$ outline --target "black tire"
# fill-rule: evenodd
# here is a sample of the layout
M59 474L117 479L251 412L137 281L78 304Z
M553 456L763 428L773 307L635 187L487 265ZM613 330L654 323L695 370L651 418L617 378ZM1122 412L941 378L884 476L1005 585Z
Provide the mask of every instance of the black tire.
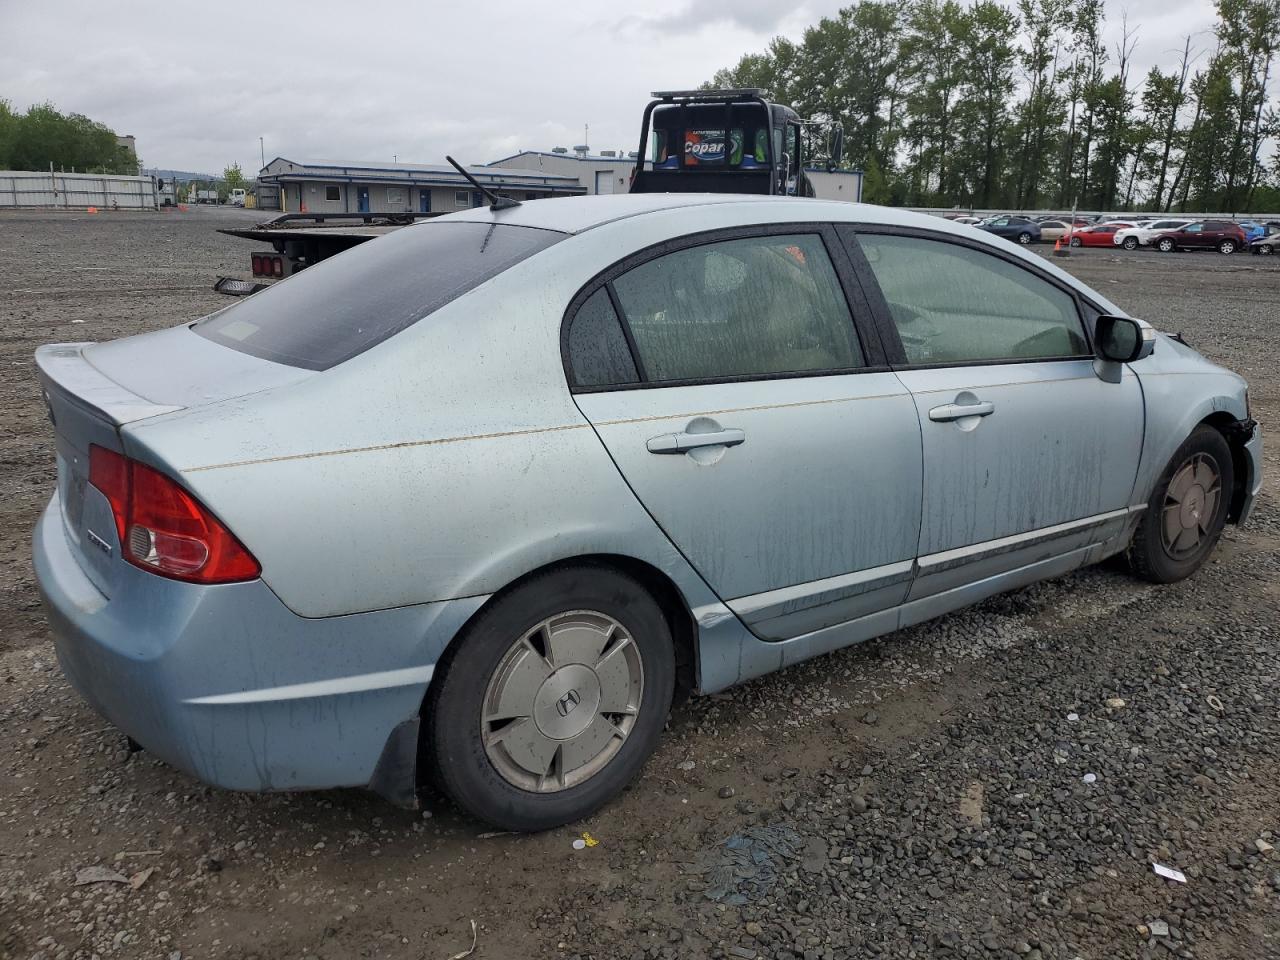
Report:
M1031 233L1024 231L1018 235L1017 242L1022 245L1029 245L1033 240Z
M1255 250L1255 252L1261 255L1272 255L1274 251L1274 247L1270 245L1259 245Z
M1071 237L1069 244L1072 247L1078 248L1082 246L1082 241L1077 237Z
M1228 255L1233 254L1237 251L1238 247L1236 242L1230 239L1226 239L1219 242L1217 249L1220 254Z
M1156 247L1159 252L1165 253L1174 252L1176 249L1176 243L1171 239L1167 238L1163 238L1156 242Z
M1138 248L1139 242L1136 237L1125 237L1122 243L1123 248L1128 251L1132 251Z
M667 620L655 599L632 577L603 565L587 564L551 570L527 580L484 610L452 645L431 686L425 717L424 758L436 784L463 810L504 830L541 831L586 817L615 797L636 777L658 743L673 700L675 670L673 643ZM618 750L599 771L582 782L549 794L522 789L505 779L487 755L481 733L481 711L490 679L513 645L538 624L561 613L581 610L599 611L620 623L635 641L643 667L644 680L634 725Z
M1226 521L1234 477L1231 451L1223 435L1212 427L1200 424L1177 450L1156 484L1144 515L1128 551L1130 567L1137 576L1156 583L1172 583L1189 577L1202 566L1219 539ZM1199 526L1204 530L1197 545L1188 552L1179 553L1170 549L1163 527L1166 509L1179 509L1170 506L1170 482L1189 464L1200 457L1209 457L1218 471L1218 492L1212 518Z

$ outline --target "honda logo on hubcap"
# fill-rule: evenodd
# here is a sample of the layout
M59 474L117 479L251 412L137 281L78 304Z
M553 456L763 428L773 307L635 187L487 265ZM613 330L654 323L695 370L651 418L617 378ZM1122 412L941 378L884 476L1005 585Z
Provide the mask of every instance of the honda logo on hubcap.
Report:
M580 704L581 700L580 695L576 689L572 689L558 700L556 706L557 711L561 717L567 717Z

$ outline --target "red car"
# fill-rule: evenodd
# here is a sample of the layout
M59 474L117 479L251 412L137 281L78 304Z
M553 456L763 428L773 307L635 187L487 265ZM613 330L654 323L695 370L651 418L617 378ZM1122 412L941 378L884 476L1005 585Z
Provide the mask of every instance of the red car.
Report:
M1151 245L1160 252L1171 252L1184 249L1214 249L1223 254L1231 254L1248 247L1245 231L1233 221L1205 220L1188 224L1180 229L1161 234L1151 240Z
M1130 222L1118 222L1112 221L1088 227L1075 229L1068 235L1071 247L1091 246L1112 247L1115 233L1119 230L1135 226Z

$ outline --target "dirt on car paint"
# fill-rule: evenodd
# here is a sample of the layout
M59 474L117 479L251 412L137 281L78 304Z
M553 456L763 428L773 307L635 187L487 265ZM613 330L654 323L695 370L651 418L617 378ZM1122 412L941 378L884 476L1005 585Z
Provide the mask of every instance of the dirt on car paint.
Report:
M402 812L361 791L258 796L211 790L127 745L61 679L32 579L28 536L54 484L52 441L31 360L39 343L114 338L188 321L227 304L209 289L217 273L244 273L252 245L216 234L215 227L254 220L254 211L193 209L190 213L1 216L0 401L8 412L0 446L0 957L454 957L476 941L473 957L820 957L971 955L1050 957L1186 956L1212 958L1280 956L1280 725L1280 462L1268 452L1268 480L1252 524L1228 531L1211 564L1188 583L1160 588L1131 579L1114 564L1079 572L677 708L658 754L624 796L584 823L534 836L496 835L429 795L425 812ZM1280 422L1279 267L1262 258L1085 251L1057 261L1116 302L1250 378L1253 415L1265 424ZM803 855L780 863L771 887L741 900L710 887L696 866L724 840L765 824L800 836ZM76 885L77 871L97 864L124 878ZM1184 871L1186 885L1156 877L1152 861Z

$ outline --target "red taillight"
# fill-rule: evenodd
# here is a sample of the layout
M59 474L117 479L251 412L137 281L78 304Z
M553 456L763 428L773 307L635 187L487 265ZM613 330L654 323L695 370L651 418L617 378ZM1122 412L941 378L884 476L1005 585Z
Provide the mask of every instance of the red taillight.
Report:
M136 566L167 577L199 583L222 583L255 579L261 571L258 562L213 515L171 478L148 466L96 445L90 447L90 483L106 496L112 507L123 556Z
M275 277L283 277L283 263L281 257L274 257L270 259L272 263L272 272Z
M264 265L264 260L267 259L257 254L251 256L252 268L252 272L254 276L260 276L265 272Z

